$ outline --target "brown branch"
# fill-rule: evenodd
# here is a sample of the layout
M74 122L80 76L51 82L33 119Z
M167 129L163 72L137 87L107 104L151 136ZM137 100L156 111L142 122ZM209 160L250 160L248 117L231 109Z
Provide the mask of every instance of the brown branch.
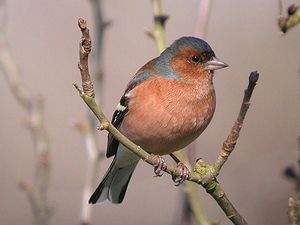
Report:
M190 173L188 180L202 185L210 195L214 198L230 220L235 224L241 224L245 225L247 223L237 211L233 206L224 193L216 179L216 177L219 171L216 172L214 165L210 165L206 163L199 159L194 168L194 171ZM146 162L153 166L157 163L156 157L148 153L139 146L135 144L118 131L109 121L105 116L95 101L94 97L80 89L78 85L74 83L74 87L78 90L80 96L83 100L96 116L100 123L100 130L106 130L112 134L116 139L126 147L137 155ZM258 73L253 71L250 75L248 88L246 89L245 94L244 100L250 98L255 85L258 78ZM167 165L164 171L174 176L181 176L181 171L177 167L173 166ZM241 111L239 115L244 115L244 116L238 117L238 120L236 121L237 127L241 127L244 119L245 114L244 107L241 107ZM86 57L82 63L88 64L88 57ZM240 128L236 130L238 138ZM86 76L83 74L83 70L80 70L82 76ZM249 106L249 103L245 104ZM231 147L234 148L234 145Z
M92 207L87 204L89 196L92 192L92 188L94 185L97 170L100 159L97 144L96 138L92 129L95 123L95 121L92 116L88 116L89 123L85 123L85 129L80 129L83 131L87 154L88 157L87 162L86 180L85 181L83 192L81 208L80 223L83 224L90 224ZM83 19L79 19L78 24L82 32L82 37L80 43L79 52L80 60L78 66L81 72L82 78L82 84L83 88L88 95L89 96L94 97L95 95L92 81L89 73L88 64L88 57L91 51L91 41L88 28L86 23Z
M11 53L4 29L3 16L3 0L0 3L1 16L0 39L0 68L7 79L7 81L12 93L21 106L26 110L28 118L26 119L28 128L32 136L35 154L35 182L28 186L29 182L25 183L23 182L21 186L28 196L34 218L34 224L39 225L44 225L48 224L52 213L52 211L49 205L47 197L50 177L50 148L47 133L44 124L44 108L43 99L40 97L33 96L23 83L21 74Z
M82 134L84 139L87 153L87 167L85 181L83 191L82 202L81 206L80 219L80 224L85 225L90 224L91 222L91 218L92 210L91 205L87 204L89 198L93 190L92 188L94 187L98 169L99 166L101 161L104 157L104 152L99 150L95 138L94 134L90 127L88 123L82 124L84 123L77 123L75 125Z
M92 192L92 187L94 186L95 178L96 173L100 159L98 156L99 151L98 151L96 138L92 129L95 123L93 116L88 115L88 122L83 125L81 123L81 129L85 143L87 154L87 168L85 182L83 190L82 201L81 205L80 218L80 224L90 224L91 218L92 208L87 204L89 196ZM91 51L91 40L87 26L86 21L79 19L78 24L82 32L82 36L81 40L79 44L79 54L80 60L78 66L81 72L82 76L82 85L88 95L93 97L95 96L94 91L93 84L89 73L88 64L88 57Z
M162 9L161 2L160 0L152 0L153 4L154 20L154 30L152 33L154 39L155 39L157 46L159 54L160 53L166 48L165 26L165 24L168 18L168 16L162 13ZM151 37L150 33L148 32L146 32L147 35Z
M32 210L32 212L33 210L35 221L37 217L38 219L38 213L36 212L40 211L37 209L39 208L37 202L38 204L37 196L36 198L35 191L33 185L30 181L24 180L22 180L19 184L19 186L27 195L28 200L31 206ZM37 224L37 222L34 222L34 224Z
M88 63L88 55L90 54L91 50L91 41L89 33L89 29L87 29L87 25L85 20L79 18L78 22L78 26L80 27L82 34L79 51L80 60L78 66L81 72L82 84L83 90L85 94L91 97L95 97L93 86L89 72Z
M224 141L223 146L219 155L214 165L215 173L216 171L216 176L218 175L222 167L234 149L237 141L239 137L239 134L243 124L245 117L250 105L250 99L251 97L257 81L259 77L259 74L255 71L250 73L248 87L245 91L244 93L244 97L242 103L237 119L228 136L226 140Z
M103 90L103 71L104 63L103 56L104 38L104 34L106 30L112 23L113 22L104 19L103 12L103 0L90 0L91 3L94 16L95 26L97 28L95 34L95 41L96 45L95 54L95 77L96 81L95 84L97 88L101 91Z
M19 70L12 56L10 51L9 46L5 32L5 2L6 1L2 0L0 2L0 47L1 55L0 53L1 69L6 79L7 79L11 92L19 103L21 105L28 110L30 109L30 104L31 94L28 89L26 89L22 83L22 81Z
M207 26L209 19L210 14L210 10L213 0L201 0L199 4L199 11L198 16L199 14L197 25L196 31L196 35L201 38L205 38L206 34Z
M85 180L82 201L81 208L80 223L86 225L91 224L92 208L91 204L87 204L89 198L92 193L92 189L95 185L97 172L101 161L105 158L103 150L99 148L99 145L97 137L97 122L96 118L92 114L89 109L87 116L86 128L82 134L85 142L85 146L87 154L87 167ZM104 62L103 58L104 34L106 30L111 24L111 22L104 19L103 12L103 0L90 0L91 6L93 12L95 27L97 28L95 34L95 42L96 44L94 54L94 82L95 88L98 92L97 91L98 100L98 104L103 105L103 98ZM87 52L89 52L91 47L90 37L85 35L80 43L81 48L87 48ZM87 86L91 86L93 91L93 85L88 83L87 82ZM85 33L88 33L88 30L85 30ZM88 70L84 73L88 74ZM86 44L86 47L81 45Z

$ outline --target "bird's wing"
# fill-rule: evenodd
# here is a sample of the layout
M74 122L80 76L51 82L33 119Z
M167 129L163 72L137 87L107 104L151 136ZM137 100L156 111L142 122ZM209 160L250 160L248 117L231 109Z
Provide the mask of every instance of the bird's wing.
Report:
M117 106L112 118L112 124L118 129L126 115L129 110L128 105L130 98L128 95L129 92L154 74L155 74L155 70L153 66L153 64L156 59L153 59L141 68L135 75L132 79L127 86L127 87ZM106 157L110 157L116 154L119 144L119 143L109 132L108 136L107 149Z

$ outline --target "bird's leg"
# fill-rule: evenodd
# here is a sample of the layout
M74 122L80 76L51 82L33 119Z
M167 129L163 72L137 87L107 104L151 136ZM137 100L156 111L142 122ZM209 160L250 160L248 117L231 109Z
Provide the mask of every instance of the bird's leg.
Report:
M166 169L167 165L165 161L162 157L163 156L157 155L153 156L156 158L156 164L154 166L154 172L156 176L161 176L163 175L162 171Z
M172 177L173 180L176 186L178 186L184 182L184 181L188 179L189 175L189 170L175 155L171 153L170 155L174 160L177 164L177 166L180 170L181 171L181 175L179 176L177 176L173 174Z

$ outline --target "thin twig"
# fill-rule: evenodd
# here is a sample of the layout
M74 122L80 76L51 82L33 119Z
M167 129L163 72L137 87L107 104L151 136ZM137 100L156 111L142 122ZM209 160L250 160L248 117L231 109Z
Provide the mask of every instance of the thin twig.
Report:
M19 184L19 186L27 195L28 200L31 206L33 214L34 214L34 220L38 220L37 219L39 216L37 214L39 210L38 207L39 209L37 202L38 204L37 196L35 195L36 191L35 193L33 185L30 181L26 180L22 180ZM35 221L34 224L37 224L37 221Z
M207 29L207 25L209 20L210 14L210 10L212 3L213 0L201 0L199 3L199 7L198 20L196 30L196 35L201 38L205 38Z
M104 157L104 152L99 146L97 135L97 120L92 114L90 110L88 110L87 115L87 121L85 124L85 129L82 130L83 137L85 142L85 146L87 153L87 167L83 193L82 199L80 219L82 225L86 225L91 224L92 210L92 206L88 204L88 200L91 194L96 181L98 168L101 162ZM103 83L104 77L103 68L104 66L103 53L104 33L107 27L111 24L110 21L105 21L103 17L103 0L90 0L93 11L96 30L95 35L95 42L96 44L94 54L94 71L95 88L98 92L98 104L103 105ZM83 49L86 47L88 52L91 50L87 47L91 45L91 41L89 36L83 35L80 45ZM94 86L86 82L87 86ZM84 31L88 34L88 29ZM84 47L85 42L88 45ZM88 71L84 73L88 75ZM96 93L90 93L93 95Z
M249 108L250 104L250 99L255 86L257 81L259 77L259 75L256 70L250 74L248 87L245 91L243 100L239 114L236 121L223 145L223 146L219 155L214 165L216 176L218 175L222 167L227 160L229 156L232 152L235 147L237 141L239 136L240 131L242 127L245 116Z
M93 134L91 127L94 123L92 116L88 116L89 123L81 124L80 129L82 132L85 143L87 154L87 168L84 186L83 191L81 207L80 216L80 224L85 225L90 224L91 219L92 209L88 203L88 199L92 192L92 188L94 185L95 176L99 159L97 155L98 152L96 139ZM82 76L82 82L85 89L89 96L95 96L94 91L93 84L91 80L88 68L88 64L87 62L88 56L91 51L91 41L88 29L85 20L79 20L78 24L82 32L82 37L80 43L79 52L80 60L78 66L79 68L85 76Z
M152 0L153 2L154 23L155 27L153 32L153 36L157 45L158 51L160 54L166 47L165 26L165 24L168 18L168 16L162 13L162 8L161 1L159 0Z
M88 55L90 54L91 50L91 41L89 33L89 29L87 29L87 25L85 20L79 18L78 23L82 33L82 37L80 43L79 53L80 59L78 66L81 72L82 76L81 75L82 80L82 84L83 90L85 94L91 97L95 97L93 85L89 72L88 63Z
M248 224L243 218L237 211L233 206L224 193L216 179L217 174L214 165L210 165L206 163L199 159L194 168L194 171L190 173L188 180L202 185L210 195L214 198L230 220L237 225L244 224L242 225ZM116 139L126 147L137 155L142 159L149 164L153 166L157 163L156 157L148 153L139 146L135 144L118 131L109 121L105 116L102 111L98 106L93 96L91 96L80 89L78 85L74 83L74 87L78 90L80 96L87 105L92 111L95 115L99 121L101 125L101 130L106 130L112 134ZM245 95L244 99L250 98L252 92L255 86L258 76L258 72L251 72L249 79L249 83L248 87L245 91ZM174 166L167 165L164 171L174 176L180 176L181 174L180 169ZM243 122L244 116L239 116L236 123L239 128ZM86 70L80 70L81 74L81 77L86 76ZM243 115L245 108L241 106L241 110L239 115ZM88 63L88 57L85 57L83 63ZM237 134L231 136L239 135L240 129L236 130ZM89 83L93 83L90 79Z
M91 224L92 208L88 202L88 200L93 190L94 185L95 187L95 182L100 161L104 158L104 153L98 149L97 143L94 135L89 124L85 123L78 123L75 125L82 134L84 139L87 152L87 167L85 181L83 191L81 208L80 217L80 224L85 225Z
M33 96L23 83L21 74L11 53L5 33L4 24L3 19L4 21L4 1L0 1L0 5L1 24L0 31L0 68L7 79L7 81L13 95L20 104L27 112L27 117L26 121L33 140L35 159L35 179L34 183L29 185L29 182L22 182L20 187L25 191L28 197L31 207L34 219L34 224L39 225L48 225L52 214L52 210L47 199L50 176L50 149L48 137L44 124L44 106L42 97Z

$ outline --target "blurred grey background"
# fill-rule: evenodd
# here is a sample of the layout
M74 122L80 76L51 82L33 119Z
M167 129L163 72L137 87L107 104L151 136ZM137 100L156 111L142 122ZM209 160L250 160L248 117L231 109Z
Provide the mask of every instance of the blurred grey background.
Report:
M295 165L298 155L296 138L299 134L300 92L299 72L300 64L299 58L300 52L300 27L296 27L285 36L281 38L277 27L278 1L244 0L215 1L212 5L206 38L215 51L218 57L229 64L229 68L217 72L215 76L215 86L217 94L217 107L215 115L210 125L197 141L197 156L211 163L217 156L220 148L237 115L249 74L253 70L258 70L261 75L239 140L235 150L222 171L219 180L228 196L250 224L287 224L287 200L289 196L295 196L292 184L283 177L282 172L287 165ZM80 17L87 19L93 35L94 29L91 6L88 0L67 0L51 1L29 0L25 1L9 0L6 5L7 15L7 33L13 53L22 73L25 84L34 93L43 95L46 101L46 124L51 139L52 155L52 167L50 191L50 201L56 210L50 224L78 224L82 192L86 168L86 153L81 135L71 126L74 121L81 121L85 119L86 107L71 84L81 80L77 69L79 32L76 21ZM144 28L152 28L152 6L149 0L109 1L104 1L106 18L112 20L113 24L107 31L105 38L105 98L104 111L110 118L127 82L137 69L152 58L157 56L156 46L144 33ZM23 178L33 179L34 156L30 135L20 123L26 114L12 96L3 76L0 76L0 100L1 104L0 131L1 154L0 163L0 225L32 224L31 212L26 196L18 187L18 182ZM144 163L140 163L132 179L124 203L120 205L113 205L108 202L95 205L93 213L93 224L158 224L176 224L180 201L180 188L174 186L168 175L158 178L153 178L153 168ZM197 31L199 0L162 0L164 12L170 16L167 26L167 39L169 44L174 40L185 35L195 35ZM205 211L211 220L219 221L223 224L230 224L214 200L199 185L199 190ZM106 159L101 165L99 173L99 181L111 161ZM106 141L106 132L99 132L99 137L104 148ZM285 7L300 1L284 1Z

